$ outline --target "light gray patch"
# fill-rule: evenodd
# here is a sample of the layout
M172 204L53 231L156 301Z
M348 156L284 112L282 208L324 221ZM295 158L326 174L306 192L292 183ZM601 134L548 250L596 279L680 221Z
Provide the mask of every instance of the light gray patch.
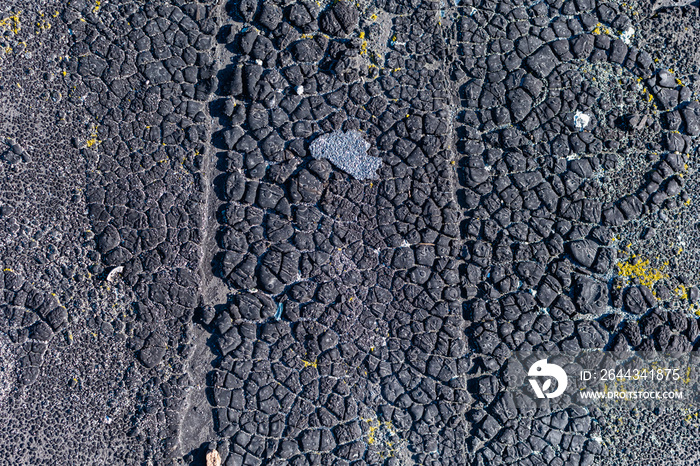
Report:
M0 403L2 403L14 386L14 382L16 378L16 356L13 351L11 345L11 341L7 335L1 332L0 333Z
M338 131L320 136L310 144L311 155L317 159L328 159L333 165L360 180L378 178L377 171L382 163L381 159L367 154L370 144L364 139L359 131L354 130L346 132Z

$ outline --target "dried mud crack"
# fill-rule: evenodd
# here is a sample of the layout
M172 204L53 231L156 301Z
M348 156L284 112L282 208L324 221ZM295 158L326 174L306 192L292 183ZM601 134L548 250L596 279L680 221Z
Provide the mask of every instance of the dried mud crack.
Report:
M580 406L569 396L535 402L517 390L528 370L512 359L514 353L624 351L692 352L698 348L698 240L696 159L700 126L698 59L694 44L698 5L582 0L519 1L426 0L294 1L222 0L11 2L0 6L0 426L0 464L249 465L570 465L695 464L697 460L697 400L658 411L618 404Z

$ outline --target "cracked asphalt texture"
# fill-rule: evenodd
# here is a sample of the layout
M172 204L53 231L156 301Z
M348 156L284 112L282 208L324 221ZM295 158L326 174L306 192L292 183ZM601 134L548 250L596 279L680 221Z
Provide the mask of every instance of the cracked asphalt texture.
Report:
M697 464L698 426L691 412L632 410L575 406L568 397L536 405L513 389L509 354L536 350L696 350L699 345L697 274L700 266L696 165L700 117L696 5L604 2L591 0L507 1L344 0L332 2L272 0L132 1L81 0L32 2L13 0L0 7L0 452L0 464L202 465L220 456L222 465L490 465Z

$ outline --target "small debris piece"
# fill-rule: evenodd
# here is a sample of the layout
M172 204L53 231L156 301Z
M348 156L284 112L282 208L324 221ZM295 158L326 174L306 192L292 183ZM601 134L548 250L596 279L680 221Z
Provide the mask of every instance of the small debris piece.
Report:
M376 172L382 163L381 159L367 154L370 144L365 140L360 132L354 130L346 132L338 131L320 136L310 144L311 155L317 159L327 159L338 168L360 180L378 178Z
M633 27L629 26L627 29L620 34L620 38L626 45L630 45L633 37L635 33L635 29Z
M122 272L123 272L124 268L123 266L118 266L111 270L108 274L106 278L106 279L109 283L113 283L118 275Z
M213 450L209 452L208 452L206 456L206 466L221 466L221 457L218 451L217 450Z
M283 311L284 307L283 303L279 303L277 304L277 308L274 318L275 316L275 320L279 321L281 318Z
M578 131L582 131L586 128L590 121L590 116L578 110L574 116L574 126Z

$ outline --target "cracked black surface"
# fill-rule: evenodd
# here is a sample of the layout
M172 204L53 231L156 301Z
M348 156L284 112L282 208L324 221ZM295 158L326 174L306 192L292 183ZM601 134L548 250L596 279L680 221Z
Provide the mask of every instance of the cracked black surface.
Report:
M636 15L650 6L585 0L448 2L379 0L364 2L217 1L101 2L74 0L40 6L18 1L0 15L2 57L0 139L0 263L0 419L0 456L10 464L319 464L346 465L461 464L578 465L647 463L665 448L621 437L608 412L574 405L568 397L536 405L513 387L524 368L507 361L513 352L595 349L689 351L698 347L696 231L694 160L700 127L694 63L679 63L678 55L692 57L690 41L673 36L677 46L666 62L657 45L670 33L645 24L669 25L668 11L682 11L680 24L689 24L689 6L662 8L649 21ZM381 163L375 178L359 179L311 153L310 144L325 134L357 131ZM692 425L666 429L666 442L694 445ZM640 39L623 41L631 27Z

